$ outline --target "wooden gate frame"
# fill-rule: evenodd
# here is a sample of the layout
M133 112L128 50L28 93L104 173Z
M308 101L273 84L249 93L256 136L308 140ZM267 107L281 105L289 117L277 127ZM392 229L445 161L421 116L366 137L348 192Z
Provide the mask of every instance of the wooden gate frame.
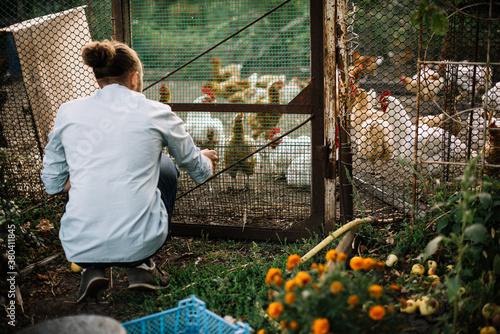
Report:
M340 105L337 98L336 75L337 71L329 72L325 77L325 52L328 48L324 44L325 36L331 38L336 35L335 18L325 18L325 11L331 12L332 6L336 9L338 5L338 0L310 0L311 82L289 105L213 104L174 103L169 104L174 112L192 111L257 113L255 112L305 114L314 116L311 120L312 169L311 182L311 213L310 217L286 230L245 227L244 231L239 227L181 223L172 221L172 230L174 235L185 236L199 236L208 235L215 238L226 238L260 240L283 240L292 241L302 238L310 237L312 233L320 233L327 234L335 229L336 217L336 192L335 188L336 170L336 133L330 129L336 129L336 120L334 115L339 115L338 109ZM112 0L114 39L130 44L130 9L129 0ZM338 68L338 60L334 57L329 63L333 62L333 68ZM347 194L341 201L347 199L347 204L352 200L351 194ZM343 210L343 223L349 210ZM325 98L332 102L325 109ZM325 93L325 82L329 85L328 94ZM325 122L329 131L325 134ZM338 50L337 45L333 45L333 50ZM353 207L345 204L340 207ZM328 23L329 30L324 29ZM329 192L324 192L327 187Z

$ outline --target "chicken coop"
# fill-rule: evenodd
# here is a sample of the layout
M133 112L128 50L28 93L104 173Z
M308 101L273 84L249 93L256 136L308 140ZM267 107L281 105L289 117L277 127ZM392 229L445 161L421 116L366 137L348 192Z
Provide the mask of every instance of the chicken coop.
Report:
M219 162L213 176L203 184L196 184L181 170L172 227L173 234L254 239L294 239L325 231L356 217L375 216L381 219L413 219L425 216L432 190L460 175L469 159L480 154L485 173L494 174L499 164L497 151L499 143L495 113L500 109L500 28L499 5L492 2L464 1L457 7L445 7L448 28L444 34L435 34L429 26L412 24L412 17L418 9L419 1L321 1L311 0L233 1L55 0L19 6L13 4L0 9L0 103L1 189L8 197L43 196L43 187L39 178L44 150L57 108L61 103L93 93L97 88L91 73L81 62L79 52L84 44L92 40L115 39L126 43L136 50L143 64L145 96L168 105L183 120L197 147L217 150Z

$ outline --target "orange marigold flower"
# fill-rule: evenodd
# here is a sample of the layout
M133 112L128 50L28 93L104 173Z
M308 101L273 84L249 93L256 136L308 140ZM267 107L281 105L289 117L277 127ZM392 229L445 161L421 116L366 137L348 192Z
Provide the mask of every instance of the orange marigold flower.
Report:
M381 297L383 293L383 289L382 286L375 284L371 286L370 286L368 290L370 295L373 297L378 298L380 298Z
M318 264L316 263L312 263L310 267L310 270L313 270L318 268Z
M290 292L295 289L295 288L297 285L296 281L293 279L288 280L285 284L285 290L286 292Z
M298 255L294 254L288 257L287 264L287 270L291 271L292 270L300 263L301 259L302 258Z
M395 308L393 305L391 305L387 307L387 311L390 313L394 312Z
M330 292L335 295L336 295L342 292L343 288L343 284L342 283L338 281L333 281L330 287Z
M366 270L373 269L376 263L377 262L373 259L368 257L363 259L362 268Z
M267 334L266 330L265 329L261 329L256 333L259 334Z
M273 278L273 282L277 287L281 287L283 285L284 281L283 277L278 275L275 275Z
M375 266L374 264L374 269L382 271L385 269L385 263L381 261L376 261Z
M389 289L393 290L394 291L398 292L402 289L401 288L399 285L395 284L390 284Z
M312 278L309 273L308 273L304 271L301 271L296 274L295 279L296 282L299 287L303 287L308 285L312 280Z
M350 297L349 295L347 302L349 306L354 307L359 304L359 297L356 295L351 295Z
M353 256L355 257L352 257L349 263L349 264L351 268L352 269L356 271L362 269L363 267L363 262L364 264L363 258L362 258L358 256Z
M292 292L288 292L287 294L286 292L285 298L284 300L286 304L290 305L294 303L296 299L296 295Z
M328 267L322 264L319 264L316 269L318 270L318 275L320 276L324 273L326 268Z
M374 305L376 306L371 307L369 311L369 315L371 319L375 320L379 320L383 319L386 313L385 309L383 306L379 305Z
M289 325L290 329L294 331L297 330L299 325L297 321L291 321Z
M315 320L312 327L313 331L314 334L324 334L328 333L329 329L329 324L328 319L324 318L319 318Z
M338 254L338 259L337 257L338 262L345 262L347 259L347 255L344 253L342 252Z
M338 251L335 249L331 250L329 250L326 254L325 259L326 257L326 261L336 261L338 256Z
M280 269L276 268L270 268L266 275L266 276L265 280L267 285L270 286L273 281L275 276L280 276L282 275L282 271Z
M283 329L286 329L288 326L288 322L286 320L282 320L280 323L280 327Z
M267 310L268 315L272 318L275 319L279 317L283 311L284 307L283 306L280 302L274 302L270 304Z

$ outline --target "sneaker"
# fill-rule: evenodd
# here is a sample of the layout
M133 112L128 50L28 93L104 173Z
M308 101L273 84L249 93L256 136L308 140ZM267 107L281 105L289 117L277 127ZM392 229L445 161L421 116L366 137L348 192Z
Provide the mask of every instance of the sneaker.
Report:
M155 263L151 260L149 260L149 265L144 263L139 266L130 269L128 275L129 289L142 289L157 290L167 288L170 282L170 276L166 273L164 273L156 267Z
M105 275L105 269L91 268L87 268L82 270L82 276L79 290L77 294L77 303L87 298L92 298L97 299L99 291L103 290L108 288L109 282Z

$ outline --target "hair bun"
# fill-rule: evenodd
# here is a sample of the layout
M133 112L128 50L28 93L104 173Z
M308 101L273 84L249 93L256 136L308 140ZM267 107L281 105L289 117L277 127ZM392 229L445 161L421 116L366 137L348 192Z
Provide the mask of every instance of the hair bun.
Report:
M113 63L116 53L114 46L113 46L109 41L105 40L101 42L92 42L86 45L82 50L83 63L93 68L98 68L102 67L111 66Z

